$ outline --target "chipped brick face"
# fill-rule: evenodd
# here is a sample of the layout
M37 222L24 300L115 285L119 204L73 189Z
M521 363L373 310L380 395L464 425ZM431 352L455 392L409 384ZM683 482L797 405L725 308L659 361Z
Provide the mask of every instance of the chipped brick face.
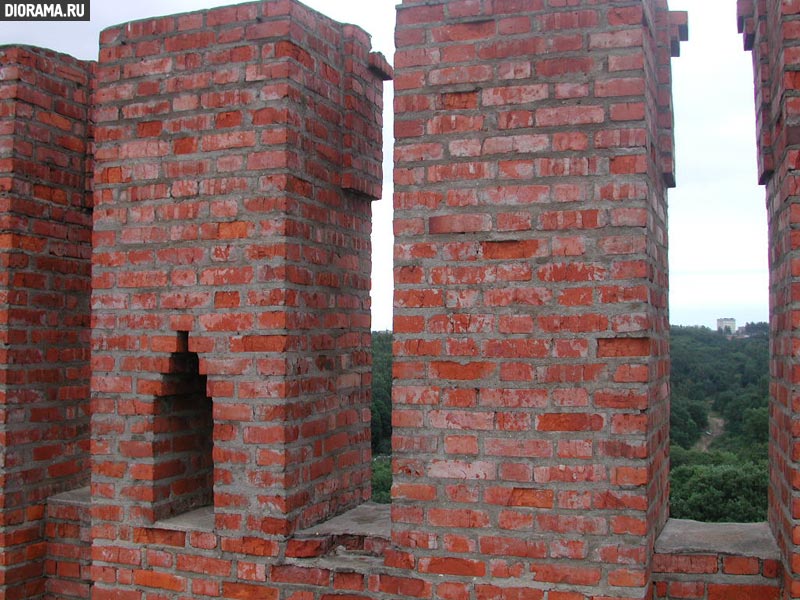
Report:
M509 578L523 578L533 587L572 594L586 585L605 597L650 597L650 549L667 516L668 391L666 277L666 188L672 184L669 60L679 21L662 2L585 3L499 2L405 2L398 10L396 70L395 338L393 539L421 575L472 576L489 587ZM526 592L499 591L495 598Z
M89 471L89 304L91 237L91 196L87 190L91 169L89 112L91 65L47 50L25 47L4 47L0 49L0 305L0 378L3 384L0 393L0 526L3 554L0 570L0 595L8 600L38 597L44 590L45 504L49 496L87 484Z

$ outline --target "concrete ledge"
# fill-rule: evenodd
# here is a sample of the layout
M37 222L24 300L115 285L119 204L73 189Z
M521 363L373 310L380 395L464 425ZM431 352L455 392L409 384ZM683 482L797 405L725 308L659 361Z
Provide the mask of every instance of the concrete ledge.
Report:
M188 532L200 531L203 532L213 532L215 527L214 506L205 506L171 518L157 521L153 524L154 528L177 531Z
M670 519L655 544L655 554L703 554L732 555L779 560L780 552L767 523L706 523L688 520Z
M656 542L653 560L653 580L656 585L656 600L778 600L781 595L782 571L780 553L767 524L711 523L672 519L667 524Z
M357 557L358 562L365 556L381 557L391 541L391 522L389 505L383 505L370 502L361 505L349 511L308 529L298 531L287 544L286 553L287 558L305 559L326 557L331 558Z
M331 554L313 559L313 567L317 569L328 569L335 572L352 572L366 574L385 574L384 561L383 557L376 557L335 551ZM293 558L286 558L286 564L304 567L309 567L309 559Z
M391 539L391 528L390 505L367 502L349 511L313 527L298 532L297 536L321 536L330 535L334 536L353 535Z
M47 500L48 504L64 504L80 506L91 506L90 486L80 488L51 496Z

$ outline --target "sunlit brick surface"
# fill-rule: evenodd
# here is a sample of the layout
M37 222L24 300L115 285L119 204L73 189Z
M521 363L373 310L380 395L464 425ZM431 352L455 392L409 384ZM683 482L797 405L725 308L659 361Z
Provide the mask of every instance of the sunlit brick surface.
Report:
M686 14L669 12L666 0L407 0L398 7L395 91L395 213L394 483L391 514L369 505L370 271L371 201L382 196L382 84L393 72L360 29L333 21L291 0L270 0L119 25L103 32L97 65L26 47L0 47L0 335L2 475L0 597L8 599L176 600L186 598L285 600L631 600L635 599L766 600L798 597L794 308L796 192L795 33L800 3L739 1L739 24L756 65L761 179L769 188L772 286L771 532L752 549L654 547L668 516L668 357L666 191L674 184L670 61L686 38Z

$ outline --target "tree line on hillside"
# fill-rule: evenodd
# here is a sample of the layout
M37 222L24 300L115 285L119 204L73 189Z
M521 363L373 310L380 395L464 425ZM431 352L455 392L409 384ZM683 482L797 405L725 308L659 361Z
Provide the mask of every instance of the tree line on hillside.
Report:
M392 407L391 400L392 378L392 331L373 331L372 336L372 350L373 354L372 373L372 406L371 436L373 457L372 470L372 498L375 502L390 503L390 491L392 480L390 459L392 427L391 419Z
M769 339L767 323L748 323L744 330L748 337L729 337L706 328L672 326L671 331L671 433L670 510L673 517L709 521L752 522L766 520L768 480L769 382ZM711 419L722 419L723 433L711 441L707 450L698 449L697 444L704 437L710 437Z
M392 430L391 419L392 405L391 400L392 378L392 331L374 331L372 335L372 400L371 409L372 413L371 430L372 451L374 455L391 455L391 438Z
M768 476L767 456L768 436L768 327L766 323L748 323L744 329L748 337L730 337L706 328L673 326L671 330L671 517L697 520L748 522L764 520L766 516ZM372 426L373 472L373 496L378 501L389 502L391 437L392 332L373 332ZM712 420L724 423L722 432L708 444L697 445L702 440L711 438Z

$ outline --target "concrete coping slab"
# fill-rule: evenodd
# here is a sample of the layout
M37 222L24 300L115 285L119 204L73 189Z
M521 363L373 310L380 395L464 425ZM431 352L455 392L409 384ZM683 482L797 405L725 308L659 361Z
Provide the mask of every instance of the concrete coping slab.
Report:
M390 505L367 502L351 510L310 528L297 532L297 536L307 537L314 536L337 536L352 535L376 538L391 539L391 528Z
M208 532L213 532L215 527L214 507L209 505L170 518L157 521L154 523L153 527L162 529L189 532L197 531Z
M690 520L670 519L655 543L655 553L660 554L709 554L754 557L765 559L780 559L780 552L767 523L706 523Z
M50 505L54 503L89 507L91 504L91 498L90 489L89 485L84 487L50 496L47 501Z
M391 531L390 506L368 502L316 526L297 532L297 536L309 537L316 536L335 536L352 535L390 539ZM207 506L167 519L156 521L153 526L157 528L180 531L213 531L215 526L214 511L213 506Z

